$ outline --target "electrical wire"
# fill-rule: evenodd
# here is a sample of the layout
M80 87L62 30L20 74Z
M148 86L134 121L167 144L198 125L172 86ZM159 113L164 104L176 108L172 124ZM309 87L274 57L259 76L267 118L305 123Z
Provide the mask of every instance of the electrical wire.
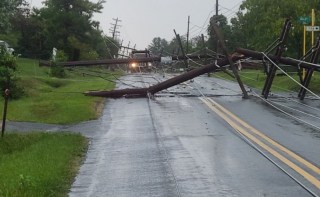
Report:
M304 112L300 110L295 109L281 104L273 101L271 101L270 100L268 101L274 104L278 105L291 110L296 111L305 115L312 117L316 119L319 119L320 121L320 117L315 116L311 114Z
M229 124L242 138L246 142L263 156L267 159L282 171L287 175L299 185L312 195L312 196L317 197L319 196L312 191L306 186L282 167L275 161L254 144L236 128L233 125ZM209 103L211 103L198 87L195 83L193 83L201 94L204 99Z
M294 102L309 108L317 111L320 111L320 109L316 108L306 104L300 102L295 100L288 97L283 96L279 94L273 93L273 95L279 96L290 101Z
M283 70L269 58L266 54L262 52L263 55L275 66L283 73L286 75L292 80L300 86L315 96L320 99L320 96L319 96L310 90L294 79Z
M293 102L295 102L309 108L313 109L317 111L320 111L320 109L318 109L314 107L308 105L294 100L284 96L283 96L279 94L273 93L271 94L276 95L289 100ZM224 80L226 80L231 81L227 79L214 74L213 75ZM273 85L271 86L277 87L277 88L286 90L290 91L290 90L283 88L282 88L278 86ZM228 89L235 91L235 90L229 88L225 86L219 85L221 86ZM306 115L310 116L314 116L311 114L306 113ZM300 111L293 108L292 109L293 110L298 111ZM255 79L250 78L253 80ZM304 113L306 112L301 112ZM295 93L294 91L293 93Z
M320 127L317 126L307 122L299 118L292 115L277 107L267 100L258 95L255 91L251 90L255 95L257 97L261 99L265 102L269 104L269 105L273 107L279 111L290 117L299 121L310 126L319 130L320 130Z

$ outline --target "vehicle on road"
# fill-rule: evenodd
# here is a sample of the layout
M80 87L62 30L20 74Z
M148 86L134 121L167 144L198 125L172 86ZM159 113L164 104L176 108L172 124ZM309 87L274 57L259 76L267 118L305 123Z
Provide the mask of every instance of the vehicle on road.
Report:
M130 73L137 72L151 72L152 67L152 63L150 62L143 62L135 61L131 63L130 62L129 69L132 72ZM151 56L150 53L150 51L146 50L143 51L133 50L131 55L132 59L137 59L149 57Z
M4 47L7 51L9 53L13 55L15 54L15 50L11 47L10 46L7 42L0 40L0 47Z

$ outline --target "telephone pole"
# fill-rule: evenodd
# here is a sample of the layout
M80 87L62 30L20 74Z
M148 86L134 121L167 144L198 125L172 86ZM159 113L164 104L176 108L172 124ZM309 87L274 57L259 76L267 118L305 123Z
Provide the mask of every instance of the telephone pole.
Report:
M216 0L216 18L215 19L216 23L219 23L218 18L218 9L219 7L218 0ZM217 37L215 49L217 56L218 58L218 50L219 40L217 36L215 37Z
M114 18L112 19L116 22L114 24L110 23L110 24L114 27L109 29L111 34L112 34L113 39L115 39L115 35L116 36L118 35L116 34L121 32L117 31L118 27L122 27L119 25L118 26L118 22L123 22L117 18L115 20Z
M189 34L189 28L190 20L190 16L188 16L188 23L187 36L186 50L186 54L188 54L188 48Z

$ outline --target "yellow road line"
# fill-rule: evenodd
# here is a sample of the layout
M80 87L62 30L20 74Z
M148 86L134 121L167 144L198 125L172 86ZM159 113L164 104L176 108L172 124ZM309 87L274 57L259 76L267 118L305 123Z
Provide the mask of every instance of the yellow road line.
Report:
M276 147L283 151L297 160L315 172L319 174L320 174L320 169L316 166L307 161L285 147L281 145L265 135L260 132L239 118L229 111L213 100L209 98L209 100L221 110L237 121L244 126L249 129L256 134L270 143Z
M304 170L289 160L274 150L252 135L242 128L240 127L234 122L224 114L216 108L210 103L204 99L202 98L198 98L201 100L212 110L227 122L234 128L244 135L257 144L264 149L272 154L301 175L313 184L319 189L320 189L320 181Z

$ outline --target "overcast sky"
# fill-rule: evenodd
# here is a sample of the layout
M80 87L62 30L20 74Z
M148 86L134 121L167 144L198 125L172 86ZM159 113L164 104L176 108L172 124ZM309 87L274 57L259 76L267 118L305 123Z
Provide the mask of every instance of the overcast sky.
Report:
M206 36L205 28L209 22L208 17L215 14L215 6L216 0L145 0L107 0L107 1L101 14L96 14L94 20L99 21L102 28L107 35L111 36L109 29L113 26L109 23L114 23L114 19L119 18L121 27L119 27L120 35L120 40L123 40L123 45L128 45L129 40L131 48L136 44L136 49L145 49L151 42L154 37L160 37L170 41L174 36L173 28L178 34L183 35L187 33L188 16L190 16L190 38L194 37L202 33ZM234 16L240 5L243 0L219 0L219 13L227 16L229 20ZM40 7L44 6L40 3L45 0L26 0L33 4L32 6ZM99 0L90 0L93 2L97 2Z

